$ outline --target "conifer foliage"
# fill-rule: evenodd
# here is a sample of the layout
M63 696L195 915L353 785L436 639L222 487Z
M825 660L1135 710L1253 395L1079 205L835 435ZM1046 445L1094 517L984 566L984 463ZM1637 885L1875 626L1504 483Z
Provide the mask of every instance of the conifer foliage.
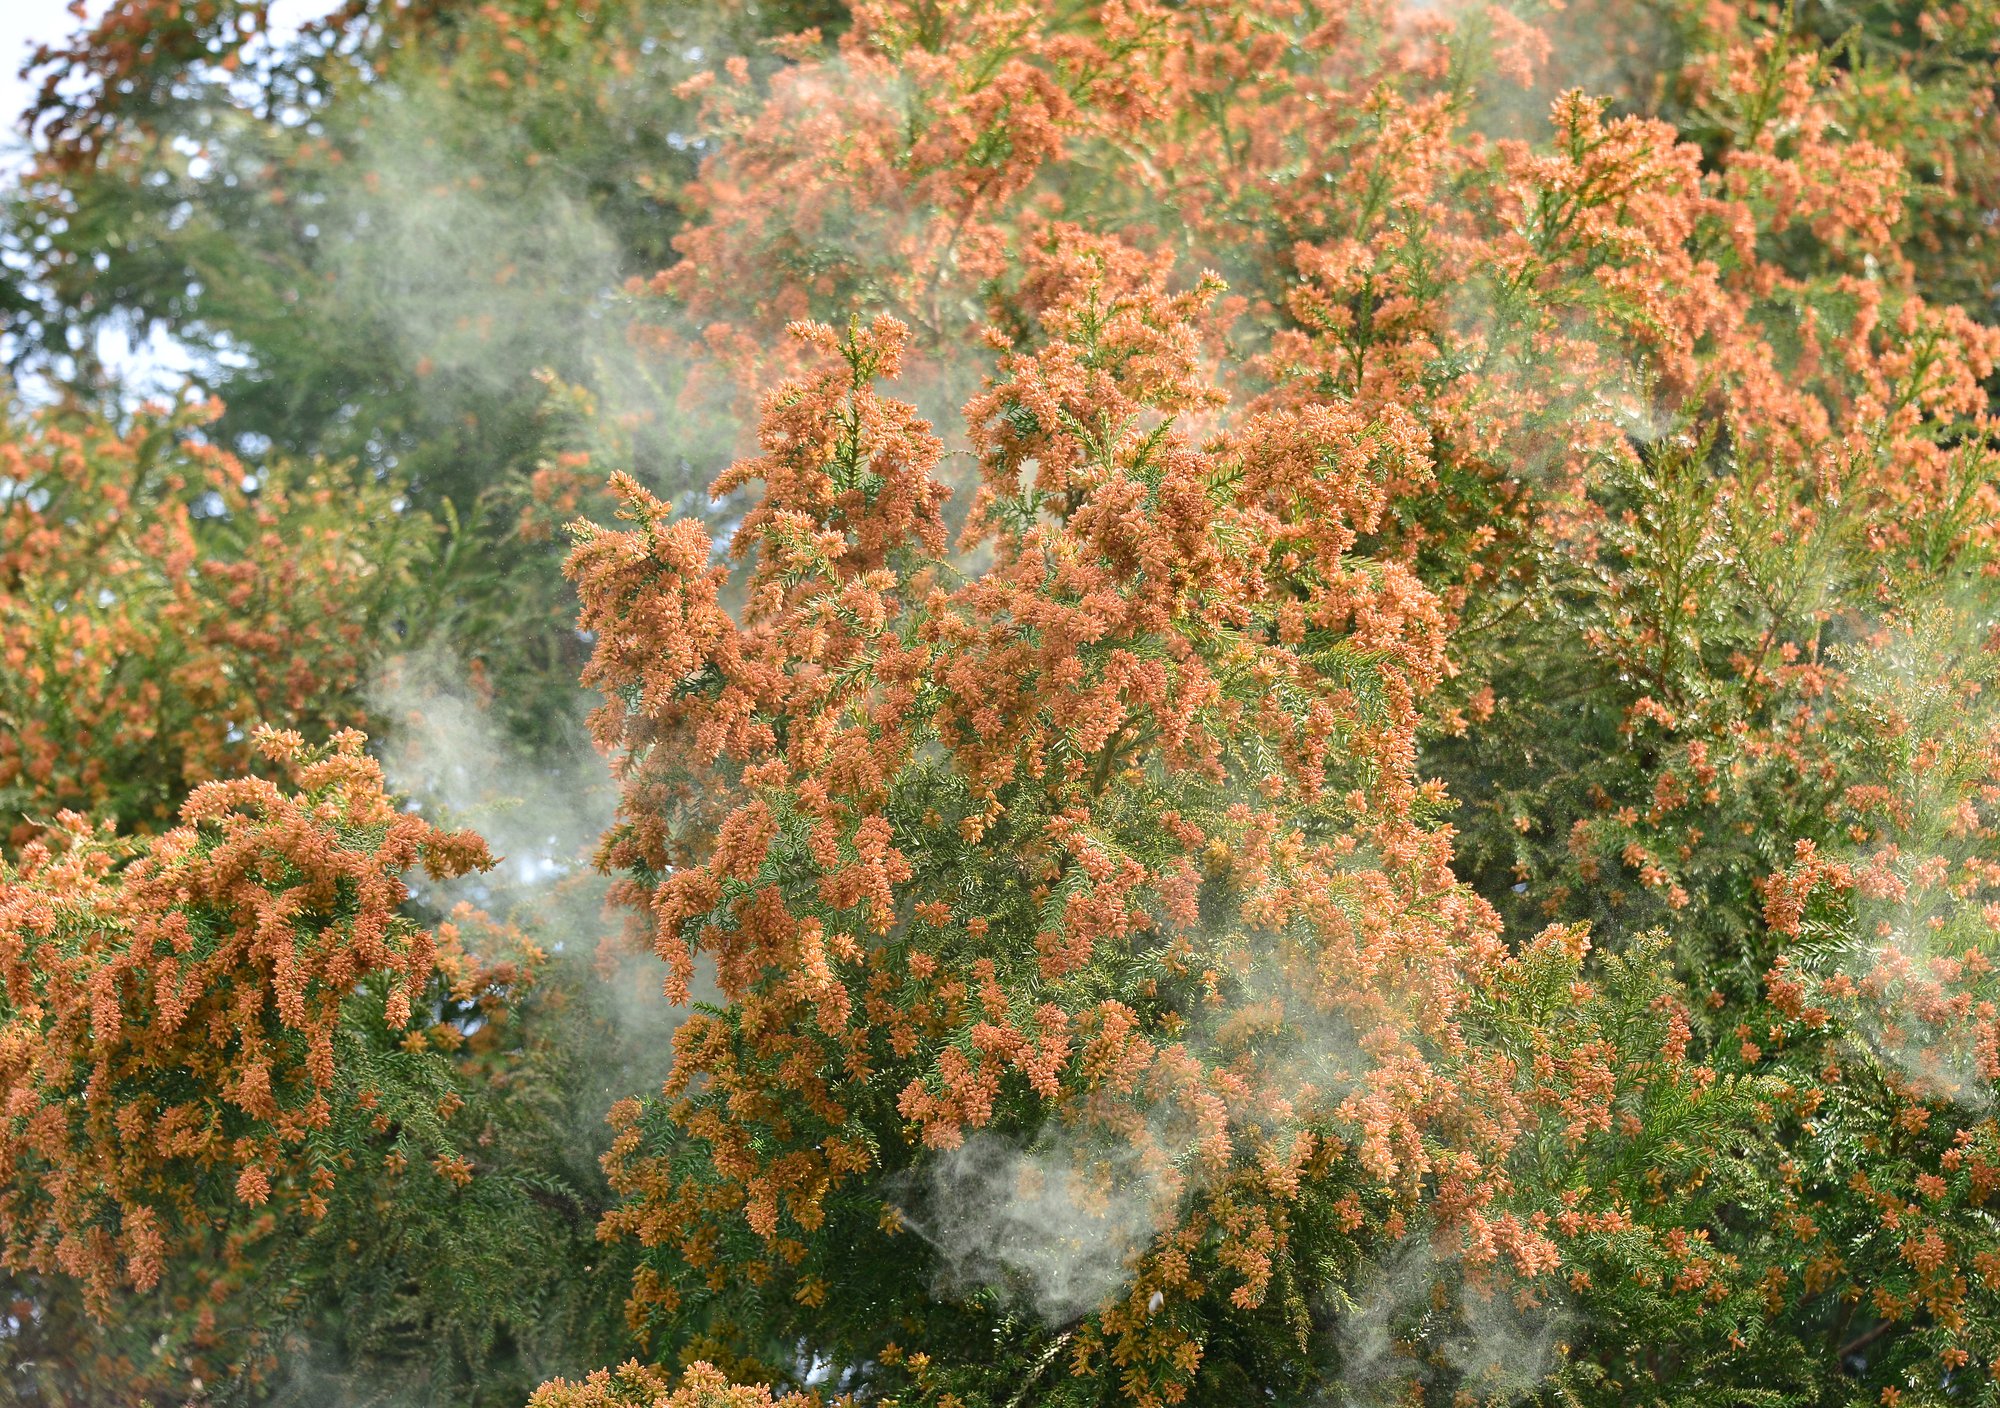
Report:
M338 1069L342 1009L360 993L390 1031L408 1027L441 963L477 987L462 953L439 952L436 936L396 912L408 893L398 875L418 864L440 879L485 862L484 844L471 834L446 835L391 806L354 732L314 757L296 735L264 733L259 751L290 772L295 794L258 777L203 784L182 808L182 826L145 845L140 855L74 813L63 813L55 837L29 844L20 867L0 873L6 952L8 1137L4 1146L6 1258L16 1266L77 1276L100 1309L118 1282L149 1290L190 1226L200 1226L203 1185L228 1185L241 1203L263 1206L297 1154L340 1122L365 1127L381 1097ZM315 1162L285 1195L316 1207L334 1168Z
M13 203L16 365L60 371L59 342L118 317L176 319L236 407L134 412L105 399L87 355L58 407L19 416L0 455L0 1085L0 1259L15 1306L0 1352L18 1397L45 1403L531 1402L538 1408L1158 1408L1162 1405L2000 1403L2000 656L1994 268L2000 8L1928 5L860 0L845 6L354 2L273 48L261 6L128 0L45 58L41 156ZM506 890L484 842L400 801L360 732L392 656L420 642L456 649L516 745L548 767L576 696L618 796L595 850L608 910L557 917L576 876L493 918L450 902ZM377 199L443 143L492 165L439 187L497 246L418 311L377 306L370 242L446 238ZM383 327L408 368L300 342L257 289L333 328ZM675 1032L635 1026L610 977L637 968L677 1009ZM508 238L488 181L536 212Z

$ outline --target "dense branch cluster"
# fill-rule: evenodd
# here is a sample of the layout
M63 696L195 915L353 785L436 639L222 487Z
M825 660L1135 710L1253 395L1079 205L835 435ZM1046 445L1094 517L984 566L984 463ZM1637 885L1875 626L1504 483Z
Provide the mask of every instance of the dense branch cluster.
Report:
M440 1121L398 1108L360 1077L343 1023L357 1003L393 1032L409 1028L437 976L468 998L508 981L397 912L409 892L398 876L417 864L439 879L488 863L483 842L469 833L446 834L391 806L357 733L339 735L331 749L311 753L295 733L260 733L260 753L287 772L294 792L257 777L205 783L188 797L180 826L144 843L131 843L69 811L0 873L0 968L5 981L0 1076L6 1088L0 1256L10 1268L76 1277L95 1313L107 1316L121 1284L148 1291L160 1281L164 1260L206 1240L222 1189L252 1208L279 1196L319 1216L338 1168L353 1165L357 1133ZM426 1049L419 1037L403 1075L421 1087ZM440 1097L453 1099L439 1072L429 1073Z

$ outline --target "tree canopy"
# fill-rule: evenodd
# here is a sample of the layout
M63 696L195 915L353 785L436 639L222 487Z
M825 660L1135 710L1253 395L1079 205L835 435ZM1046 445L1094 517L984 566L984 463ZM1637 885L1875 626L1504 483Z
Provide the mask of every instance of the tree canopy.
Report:
M287 36L238 0L121 0L33 58L35 160L0 206L0 313L17 388L0 444L0 1369L27 1404L464 1404L608 1408L2000 1404L2000 443L2000 5L1682 0L872 0L688 5L680 0L354 0ZM112 331L170 337L194 369L178 397L145 405L96 352Z

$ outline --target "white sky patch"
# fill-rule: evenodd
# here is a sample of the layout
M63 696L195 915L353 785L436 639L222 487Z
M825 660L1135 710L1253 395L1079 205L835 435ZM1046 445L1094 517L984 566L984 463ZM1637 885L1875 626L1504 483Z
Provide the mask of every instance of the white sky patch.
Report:
M79 22L70 12L70 0L0 0L0 109L6 116L4 137L0 137L0 157L4 157L4 168L16 166L24 140L17 123L39 85L23 79L20 71L37 45L58 42L77 30ZM302 25L335 9L338 0L273 0L269 11L271 40L280 43L294 35ZM109 0L85 0L86 19L94 19L104 12Z
M25 141L17 126L38 85L22 79L20 71L37 45L59 41L74 31L79 22L69 13L69 0L0 0L0 108L6 115L4 138L0 138L0 157L4 157L4 166L10 170L18 164ZM88 14L93 17L104 11L106 0L88 0Z
M21 72L38 45L59 43L104 12L110 0L86 0L82 19L72 12L70 0L0 0L0 134L0 182L11 181L27 160L27 139L20 122L41 83L24 77ZM127 399L135 401L175 394L193 367L188 352L159 327L137 330L107 327L100 336L97 351L107 368L126 385ZM272 0L268 40L283 44L304 24L335 9L339 0ZM38 400L34 387L22 386L15 390Z

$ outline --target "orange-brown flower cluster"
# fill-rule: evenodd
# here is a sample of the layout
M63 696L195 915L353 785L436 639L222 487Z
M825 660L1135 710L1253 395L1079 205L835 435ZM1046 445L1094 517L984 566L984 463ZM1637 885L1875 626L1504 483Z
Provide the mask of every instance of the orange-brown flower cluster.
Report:
M1552 1119L1576 1141L1611 1129L1620 1051L1582 1038L1547 1071L1469 1052L1462 1019L1506 959L1491 911L1451 877L1449 834L1427 823L1414 764L1419 701L1443 673L1443 609L1406 567L1353 551L1381 522L1389 489L1427 473L1425 436L1406 418L1300 405L1230 421L1199 353L1214 287L1171 293L1165 263L1070 229L1030 254L1040 325L1035 342L1009 348L967 415L983 482L965 537L988 565L967 577L944 561L937 440L872 382L896 372L906 332L887 318L841 337L812 324L797 331L841 360L766 397L762 456L727 476L766 484L733 549L755 558L741 623L725 613L706 535L627 484L629 532L582 529L572 566L598 646L588 679L608 696L595 727L618 759L625 803L604 851L684 996L698 961L711 961L728 1008L683 1027L661 1121L628 1101L608 1167L628 1201L605 1224L655 1250L632 1307L649 1318L747 1279L816 1304L814 1289L856 1254L849 1187L960 1147L974 1131L1060 1129L1122 1151L1164 1208L1158 1235L1124 1295L1075 1333L1078 1373L1102 1352L1123 1366L1140 1401L1178 1399L1199 1363L1204 1298L1247 1310L1263 1304L1289 1248L1292 1205L1345 1187L1353 1220L1396 1228L1427 1192L1442 1236L1468 1259L1532 1277L1556 1263L1548 1234L1510 1209L1506 1159L1524 1132Z
M734 1385L710 1364L698 1361L687 1368L676 1387L669 1388L669 1376L634 1361L614 1371L598 1370L580 1384L557 1379L541 1388L531 1400L531 1408L804 1408L819 1401L794 1393L775 1398L767 1387Z
M1824 788L1856 754L1823 645L1942 574L1989 560L1999 508L1984 385L2000 352L1993 330L1926 295L1904 225L1940 198L1908 182L1867 86L1808 46L1718 11L1686 16L1692 58L1651 117L1548 81L1603 6L1535 28L1505 14L1253 0L1217 7L885 3L861 4L835 47L802 39L775 74L730 64L702 86L717 133L678 264L649 285L701 332L648 337L738 388L765 387L761 457L721 481L770 486L731 547L755 563L740 623L706 537L630 491L639 533L587 535L574 560L628 802L605 852L682 985L712 960L728 1005L690 1025L666 1103L624 1107L611 1167L630 1201L609 1223L651 1248L634 1311L703 1316L745 1266L766 1313L807 1334L838 1268L893 1217L851 1190L921 1173L976 1134L1120 1147L1169 1211L1121 1295L1068 1334L1078 1373L1113 1366L1132 1400L1174 1399L1199 1373L1203 1297L1263 1308L1304 1215L1324 1195L1347 1231L1400 1236L1419 1207L1474 1282L1493 1264L1588 1295L1621 1280L1740 1350L1780 1315L1723 1230L1738 1214L1709 1179L1730 1123L1792 1129L1788 1099L1692 1062L1709 1033L1657 975L1668 949L1634 940L1595 984L1573 922L1513 949L1453 873L1452 838L1415 766L1423 731L1470 740L1444 758L1481 807L1470 861L1485 894L1546 921L1698 921L1699 992L1723 969L1746 1004L1769 835L1820 834ZM871 389L897 362L927 392L979 355L995 356L965 415L977 483L957 557L946 563L929 431ZM807 372L829 332L780 342L780 325L859 310L895 317L848 340L849 371ZM1754 1032L1724 1064L1762 1074ZM1202 267L1228 268L1241 295L1222 302ZM1510 86L1549 127L1515 121Z
M1671 0L1656 4L857 0L837 27L717 60L679 99L703 105L700 178L600 182L683 206L674 266L628 285L631 349L701 420L727 402L758 407L756 446L713 484L713 522L747 504L728 546L623 476L624 532L584 527L571 560L624 804L600 854L682 998L720 989L681 1031L671 1079L614 1110L612 1237L637 1243L632 1321L687 1377L635 1367L546 1390L548 1404L766 1404L725 1377L850 1384L886 1402L1029 1402L1066 1374L1079 1398L1144 1404L1411 1395L1460 1402L1519 1396L1490 1368L1496 1324L1541 1317L1513 1358L1575 1400L1958 1398L2000 1362L2000 1250L1985 1209L2000 1173L1990 1109L2000 1061L1990 594L2000 530L1990 295L1999 11L1987 0L1855 10ZM155 696L234 718L271 691L200 693L219 666L125 684L115 632L74 589L1 644L90 701L80 722L0 734L0 779L126 810L106 733L182 749L190 782L230 761L145 718ZM499 92L565 94L572 43L627 79L647 6L488 5L455 53ZM96 130L231 20L225 4L121 7L74 55L125 84L48 110L62 162L88 164ZM583 455L547 460L506 517L526 545L585 500ZM205 639L194 529L149 540L179 634ZM1422 1270L1413 1305L1362 1305L1369 1263ZM122 507L60 519L16 496L34 543ZM73 828L33 853L43 870L91 852ZM229 1068L218 1100L246 1116L257 1078ZM123 1246L130 1268L154 1254L138 1202ZM470 1169L443 1148L414 1151L454 1186ZM299 679L345 679L351 658L331 649ZM242 584L289 569L266 544Z
M385 489L318 479L258 478L236 459L195 438L211 407L177 414L144 411L124 433L87 416L51 411L0 445L0 840L19 845L62 808L86 810L147 830L166 824L191 786L243 772L253 761L249 733L260 721L323 732L360 721L355 699L386 614L428 527L420 519L398 519Z
M205 1231L230 1199L256 1207L276 1197L311 1214L340 1170L324 1139L337 1120L360 1118L380 1099L340 1070L343 1011L365 990L392 1031L410 1025L435 974L477 988L485 982L463 955L398 912L409 891L400 876L414 865L441 879L486 864L484 844L468 833L445 834L391 804L357 734L342 734L328 750L307 750L296 734L259 731L255 746L290 786L254 778L204 784L188 799L178 827L140 845L69 812L0 876L0 970L5 986L0 1042L5 1127L0 1144L0 1256L7 1267L76 1277L100 1309L122 1283L145 1290L159 1280L165 1258Z

